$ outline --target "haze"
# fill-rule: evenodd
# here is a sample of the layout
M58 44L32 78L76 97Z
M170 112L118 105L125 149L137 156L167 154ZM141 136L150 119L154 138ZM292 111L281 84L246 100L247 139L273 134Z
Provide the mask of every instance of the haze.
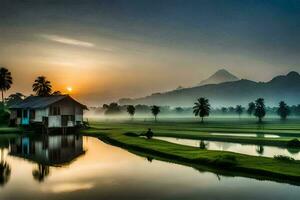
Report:
M98 105L125 97L139 97L158 92L174 89L180 85L185 86L192 86L204 79L220 68L225 68L241 78L245 78L258 81L267 81L276 75L283 74L293 70L299 71L300 29L300 2L291 0L281 1L220 1L191 1L177 0L127 1L123 0L91 1L68 0L46 1L34 1L0 0L0 65L6 67L12 72L14 80L13 88L7 93L21 92L27 95L31 93L31 86L34 79L40 75L44 75L53 83L53 89L67 92L67 88L72 88L72 94L83 102L89 105Z

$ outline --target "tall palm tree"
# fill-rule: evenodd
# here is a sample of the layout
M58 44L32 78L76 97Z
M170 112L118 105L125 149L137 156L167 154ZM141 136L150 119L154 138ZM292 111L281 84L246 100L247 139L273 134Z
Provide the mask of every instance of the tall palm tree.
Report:
M197 116L201 117L201 123L205 122L204 121L204 117L209 116L210 111L210 107L209 100L205 98L200 98L196 101L198 102L193 103L196 105L193 108L193 114L194 112L195 116Z
M13 81L11 74L12 73L8 71L8 69L1 67L0 70L0 88L2 96L2 103L4 106L4 92L10 89L11 85L12 85Z
M36 94L38 96L50 96L52 91L52 89L51 82L46 79L47 78L43 76L39 76L34 82L32 86L33 90Z
M155 123L157 120L157 116L160 112L160 107L155 105L153 105L151 109L151 111L155 118Z
M131 117L133 121L133 117L135 113L135 107L133 105L129 105L128 107L127 105L127 111L130 116L131 116Z

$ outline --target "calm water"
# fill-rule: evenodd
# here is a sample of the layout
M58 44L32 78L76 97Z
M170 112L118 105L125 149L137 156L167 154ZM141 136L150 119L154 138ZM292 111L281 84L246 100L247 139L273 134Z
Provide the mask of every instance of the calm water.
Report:
M300 194L300 187L268 181L261 181L247 178L219 176L209 172L200 172L192 168L154 160L150 161L142 157L137 156L126 151L106 144L95 138L70 135L68 136L53 136L36 139L23 137L11 140L9 147L5 141L1 141L1 174L0 199L75 199L173 199L250 199L298 199Z
M247 137L258 137L273 138L277 138L281 137L279 135L269 134L248 134L244 133L246 134L242 133L210 133L211 135L226 136L232 136Z
M206 149L210 150L214 150L227 151L257 156L272 157L276 155L282 155L289 156L297 160L300 160L300 149L289 149L277 147L270 146L266 146L252 145L235 143L227 142L211 141L199 140L189 139L185 139L166 137L155 137L153 138L158 139L173 143L190 146L196 147L200 147L201 142L205 144Z

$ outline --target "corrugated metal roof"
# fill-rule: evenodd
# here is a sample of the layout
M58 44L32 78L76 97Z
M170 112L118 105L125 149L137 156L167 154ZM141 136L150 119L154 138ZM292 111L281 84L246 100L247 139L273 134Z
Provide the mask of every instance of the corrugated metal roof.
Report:
M52 96L45 97L35 96L30 96L25 99L21 102L17 104L10 106L10 109L32 109L45 108L65 98L69 98L77 103L85 109L87 109L87 107L85 105L81 104L72 98L68 95L54 95Z

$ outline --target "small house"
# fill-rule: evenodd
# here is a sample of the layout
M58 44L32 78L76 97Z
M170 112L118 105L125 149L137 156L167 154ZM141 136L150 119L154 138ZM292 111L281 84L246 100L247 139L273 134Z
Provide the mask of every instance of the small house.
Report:
M10 107L11 115L10 119L12 123L18 125L27 126L36 124L37 125L41 125L46 128L63 128L74 127L79 126L83 124L83 111L87 109L86 106L78 102L68 95L54 95L52 96L43 97L37 96L30 96L25 99L21 102Z

